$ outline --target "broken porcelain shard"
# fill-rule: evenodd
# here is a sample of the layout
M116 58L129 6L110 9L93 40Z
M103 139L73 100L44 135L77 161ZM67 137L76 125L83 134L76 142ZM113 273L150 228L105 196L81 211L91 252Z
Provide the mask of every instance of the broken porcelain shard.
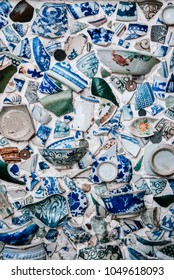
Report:
M32 203L33 204L24 205L21 209L22 213L28 216L30 216L43 226L47 226L51 228L54 228L61 224L62 222L68 214L67 204L66 203L66 199L62 196L58 194L54 194L38 202Z
M7 65L7 67L1 67L0 70L0 93L3 93L8 83L12 77L17 71L17 67L13 65Z
M15 22L28 22L32 19L34 11L33 5L32 7L28 2L25 1L25 0L21 0L23 1L18 2L16 6L14 7L9 16L10 16L11 20Z
M142 53L135 52L129 51L125 51L113 49L98 49L98 55L102 63L111 69L113 73L122 74L143 75L147 74L151 71L152 67L159 63L159 60L155 57L148 54L147 55Z
M44 3L41 7L37 15L37 16L32 25L32 32L46 38L54 38L63 36L68 30L68 22L66 4L62 3Z
M92 80L91 91L93 95L101 98L105 98L105 99L109 100L117 106L119 107L119 105L113 92L111 88L107 82L103 79L102 78L94 77Z
M64 84L70 88L71 89L78 93L79 92L86 88L88 84L88 82L82 78L77 74L75 72L72 68L70 64L66 62L57 62L54 66L50 68L47 72L48 75Z
M46 160L54 166L60 169L69 168L77 162L86 154L88 146L85 142L89 143L85 140L84 142L82 139L82 143L79 143L79 146L77 146L73 148L47 148L40 150L42 149L39 150L41 154L44 158Z
M63 91L57 94L52 94L48 96L46 96L40 99L40 101L44 108L53 113L58 117L72 112L73 111L72 96L72 91L70 90L65 90L67 91Z
M18 180L16 177L12 177L9 172L9 169L8 164L0 160L0 179L4 180L4 181L13 183L21 185L25 185L25 182L23 181Z
M26 105L21 105L17 106L13 106L3 107L0 113L0 130L3 135L7 138L16 141L26 141L33 137L35 133L35 130L33 121L31 118L30 114Z

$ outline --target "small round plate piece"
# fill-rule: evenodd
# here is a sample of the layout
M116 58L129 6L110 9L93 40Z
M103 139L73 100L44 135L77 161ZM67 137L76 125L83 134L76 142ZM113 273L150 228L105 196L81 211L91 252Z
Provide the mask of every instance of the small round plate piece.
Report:
M174 13L174 5L169 5L165 7L162 12L162 18L163 22L167 25L174 25L174 15L173 17Z
M118 171L116 164L111 161L106 161L101 163L100 163L98 167L97 168L97 174L101 180L105 182L109 182L113 181L117 177Z
M174 149L172 146L168 145L164 145L154 150L150 159L151 168L152 168L155 173L161 176L169 176L173 174L174 172Z

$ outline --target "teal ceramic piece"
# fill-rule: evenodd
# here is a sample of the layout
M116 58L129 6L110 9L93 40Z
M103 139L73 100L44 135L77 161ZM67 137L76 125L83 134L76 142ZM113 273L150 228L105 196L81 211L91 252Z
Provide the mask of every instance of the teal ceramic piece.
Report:
M2 69L1 71L0 69L0 93L3 93L5 89L5 88L7 85L12 76L17 72L17 67L13 65L11 65L7 66L8 67Z
M73 110L72 97L71 90L67 90L67 91L60 92L60 93L47 96L44 97L40 99L40 101L44 108L50 111L59 117L66 114L71 113Z
M51 228L54 228L61 224L61 223L68 214L67 203L66 205L66 200L63 196L56 194L52 195L41 201L23 206L21 210L23 214L30 216L34 218L44 226L46 225L47 226Z
M0 160L0 179L4 180L4 181L17 184L21 185L25 185L25 182L19 180L13 177L9 174L8 165L8 164Z
M92 201L95 206L96 210L96 213L97 217L106 217L107 212L105 208L99 204L97 200L96 200L92 194L90 194L91 196Z
M112 90L109 85L105 80L101 78L96 77L92 79L92 82L91 91L93 95L99 97L104 98L111 101L113 103L117 106L119 107L119 105L114 94L113 94Z

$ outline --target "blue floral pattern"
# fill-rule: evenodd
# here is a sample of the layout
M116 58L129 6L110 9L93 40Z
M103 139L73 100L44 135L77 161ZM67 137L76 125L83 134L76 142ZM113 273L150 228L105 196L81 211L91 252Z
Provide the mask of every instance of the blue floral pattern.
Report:
M67 4L67 6L68 10L71 15L74 19L78 19L84 17L90 16L98 14L99 10L99 4L96 2L93 1L89 2L79 3Z
M99 45L109 45L111 43L113 35L114 35L114 32L110 30L108 30L104 28L98 28L96 29L88 29L87 31L89 34L91 38L93 43Z
M66 6L65 4L51 3L44 3L38 13L36 18L32 26L32 32L41 36L48 38L54 38L63 36L67 31L68 29L68 22Z

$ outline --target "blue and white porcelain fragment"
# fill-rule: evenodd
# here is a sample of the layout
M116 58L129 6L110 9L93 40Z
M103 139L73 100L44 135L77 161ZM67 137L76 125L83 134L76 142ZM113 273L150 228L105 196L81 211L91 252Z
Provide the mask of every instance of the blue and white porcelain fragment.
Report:
M101 7L107 16L111 16L116 10L117 4L108 2L100 4Z
M57 62L56 64L47 71L47 74L57 80L66 85L73 90L78 93L79 92L86 88L88 84L88 82L82 78L77 74L73 70L70 64L66 62L62 62L62 63Z
M83 190L77 187L74 181L67 176L65 176L64 181L66 185L67 185L70 190L70 191L67 196L68 201L71 214L74 217L83 216L88 206L88 201L86 195Z
M126 34L125 40L129 40L136 39L138 38L146 35L148 31L148 25L135 23L130 23L128 27L128 31L127 29Z
M90 36L93 43L97 45L103 46L107 46L111 44L113 35L114 35L114 32L108 29L106 29L102 27L101 28L93 29L88 29L87 31Z
M63 36L68 30L68 22L66 4L62 3L44 3L40 9L32 25L32 32L46 38L54 38Z
M41 41L38 37L34 37L36 38L33 38L32 43L33 52L35 60L37 64L37 65L42 72L49 70L50 64L50 56L46 51Z
M45 73L44 74L43 79L39 86L39 91L44 94L51 94L58 93L58 92L62 91L62 87L60 83L54 79L50 77Z
M116 20L126 22L131 21L135 21L137 20L137 16L136 1L119 1L118 7L117 11Z
M70 14L75 20L80 18L94 15L98 14L99 10L99 4L96 2L92 1L88 1L88 2L77 3L67 4L67 8Z

